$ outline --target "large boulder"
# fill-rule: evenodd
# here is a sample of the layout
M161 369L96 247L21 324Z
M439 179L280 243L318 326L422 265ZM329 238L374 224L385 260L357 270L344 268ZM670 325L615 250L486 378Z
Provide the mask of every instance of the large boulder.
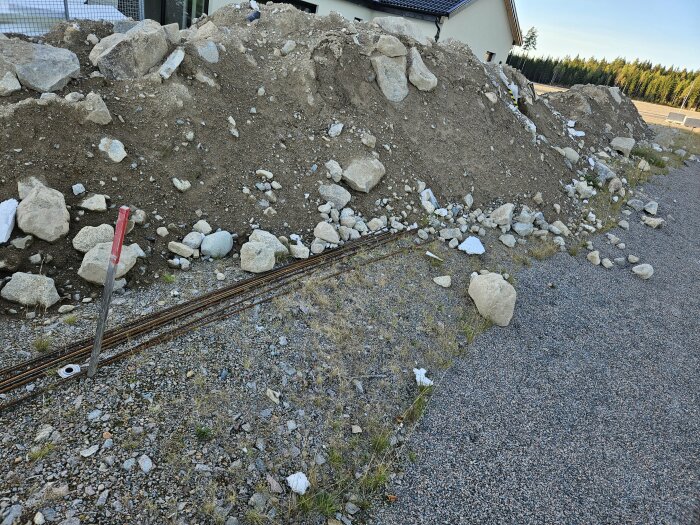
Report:
M513 213L515 206L513 203L507 203L497 208L490 214L490 218L499 226L503 226L510 225L513 217Z
M623 154L625 157L629 157L630 154L635 145L635 139L626 137L616 137L612 139L610 145L611 149Z
M123 34L113 34L96 45L90 55L90 59L106 77L119 80L137 78L143 76L152 68L161 62L169 51L169 44L166 32L161 25L152 20L143 20Z
M403 17L388 17L377 17L373 19L373 22L379 25L386 32L409 38L423 45L430 45L430 40L422 31L420 27L416 24Z
M276 257L282 257L289 254L287 247L279 241L277 237L271 233L264 230L254 230L249 237L249 241L261 243L266 245L272 249Z
M83 253L87 252L99 243L111 243L114 237L114 230L112 226L108 224L103 224L95 227L89 226L83 227L73 239L72 244L75 249Z
M437 85L438 81L436 76L425 65L419 52L414 46L410 51L409 58L410 58L409 77L410 82L417 88L422 91L432 91Z
M78 271L79 276L89 282L100 285L104 285L111 252L112 242L98 243L93 247L84 255L82 263ZM115 272L115 279L121 278L135 265L137 258L136 253L128 246L123 246L120 259Z
M335 184L330 184L328 185L323 185L319 187L319 193L326 201L330 202L339 210L345 207L351 201L351 194L346 189L339 185Z
M232 250L233 244L233 235L227 231L217 231L204 237L200 246L200 251L203 256L210 257L215 259L224 257Z
M240 253L241 267L244 271L255 273L260 273L271 270L274 266L275 262L275 252L269 245L261 242L248 242L242 245Z
M343 172L342 177L351 188L355 190L367 193L375 186L377 185L385 173L385 167L378 159L371 157L359 159L353 160L347 168Z
M315 228L313 233L316 238L329 243L333 244L337 244L341 241L338 233L335 229L332 224L322 221L317 224Z
M468 290L470 296L474 302L480 314L498 326L507 326L513 315L517 295L513 286L502 278L504 277L497 273L489 273L482 275L476 275L472 277Z
M70 215L66 207L64 197L60 191L40 185L35 187L21 202L17 208L16 216L19 228L28 233L48 242L52 242L67 234L69 230Z
M389 57L382 55L377 55L370 59L376 75L377 82L382 92L387 99L392 102L401 102L408 94L408 87L406 75L406 56L394 57Z
M80 64L76 54L69 50L55 47L45 44L36 44L15 39L0 40L0 71L5 75L7 71L14 73L21 84L26 87L42 93L56 91L64 88L70 80L79 76L80 72Z
M38 305L47 308L56 303L60 298L55 287L54 280L48 277L42 275L19 272L13 274L9 282L0 291L0 296L6 300L28 306Z

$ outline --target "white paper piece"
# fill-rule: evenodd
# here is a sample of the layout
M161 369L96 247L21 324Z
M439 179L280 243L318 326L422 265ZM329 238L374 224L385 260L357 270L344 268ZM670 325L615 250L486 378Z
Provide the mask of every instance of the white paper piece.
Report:
M426 377L427 371L422 368L418 369L414 368L413 370L417 384L424 387L432 386L434 384L433 381Z
M8 241L14 228L16 211L18 205L18 201L14 199L10 199L0 203L0 245Z
M303 495L307 490L311 486L305 474L301 472L297 472L287 477L286 481L292 491L298 494Z

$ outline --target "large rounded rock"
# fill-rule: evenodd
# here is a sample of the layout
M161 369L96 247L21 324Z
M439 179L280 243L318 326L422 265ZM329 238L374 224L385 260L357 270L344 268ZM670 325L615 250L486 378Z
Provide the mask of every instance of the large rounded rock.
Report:
M54 280L46 276L20 272L13 274L9 282L0 291L0 296L6 300L22 304L28 306L38 305L47 308L56 303L60 298L55 287Z
M96 245L85 254L81 265L78 271L79 276L89 282L100 285L104 284L106 277L107 269L111 252L112 243L101 243ZM116 269L115 280L123 277L135 264L137 259L136 255L129 246L124 246Z
M112 242L114 235L114 230L112 226L108 224L103 224L96 227L88 226L83 227L73 239L72 244L75 249L83 253L87 252L99 243L108 243Z
M497 273L489 273L482 275L477 275L472 278L469 286L468 293L473 300L480 314L498 326L507 326L513 315L517 295L513 286L503 279L501 275Z
M319 193L326 201L330 202L339 210L345 207L351 201L351 194L346 189L339 185L335 184L329 184L327 185L323 185L319 187Z
M285 245L281 243L277 237L271 233L264 230L254 230L249 237L249 241L261 243L266 245L272 249L276 257L282 257L288 255L289 251Z
M342 177L351 188L355 190L367 193L380 182L386 171L384 166L379 160L371 157L353 160L347 168L343 172Z
M201 243L200 250L202 256L214 258L221 258L227 255L232 250L233 244L233 236L227 231L219 231L205 236Z
M65 204L64 196L57 190L42 185L35 187L19 205L16 214L18 227L25 232L32 234L45 241L52 242L67 234L69 230L70 216Z
M497 225L501 226L510 225L512 221L515 205L511 203L507 203L497 208L492 212L491 211L490 217Z
M341 241L338 233L333 226L329 223L323 221L318 223L314 229L314 236L319 239L326 242L333 244L337 244Z
M410 60L409 73L409 80L415 87L422 91L431 91L437 86L438 82L437 78L427 67L424 63L418 50L414 47L412 47L409 56Z
M387 99L392 102L401 102L409 94L406 73L406 57L402 56L393 58L382 55L377 55L370 59L372 65L375 71L377 82L382 92Z
M241 268L245 271L256 273L261 273L271 270L275 264L275 251L268 245L261 242L246 242L241 248L240 256L241 262Z
M0 70L6 69L14 73L21 84L38 92L48 92L57 91L65 87L72 78L77 78L80 73L80 64L76 54L67 49L59 48L44 44L37 44L15 39L0 40L0 66Z

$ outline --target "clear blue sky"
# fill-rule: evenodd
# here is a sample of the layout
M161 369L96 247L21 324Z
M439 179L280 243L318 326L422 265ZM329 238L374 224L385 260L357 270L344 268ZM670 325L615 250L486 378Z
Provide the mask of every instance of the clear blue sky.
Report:
M619 57L647 60L664 65L700 69L700 0L515 0L521 27L524 35L530 27L535 26L539 33L537 50L534 55L550 55L554 57L562 57L566 55L612 59Z

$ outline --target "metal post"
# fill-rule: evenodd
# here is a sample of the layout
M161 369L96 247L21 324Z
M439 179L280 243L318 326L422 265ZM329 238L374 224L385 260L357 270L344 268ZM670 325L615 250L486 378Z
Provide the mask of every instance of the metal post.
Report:
M107 269L100 314L98 321L94 343L89 363L88 372L88 377L92 378L95 375L108 314L114 282L115 273L120 258L125 231L130 210L128 206L122 206L119 210L119 214L113 240L111 253Z
M68 5L68 0L63 0L64 7L64 11L65 19L69 21L70 17Z
M138 12L139 20L144 20L145 18L144 4L144 0L138 0Z

